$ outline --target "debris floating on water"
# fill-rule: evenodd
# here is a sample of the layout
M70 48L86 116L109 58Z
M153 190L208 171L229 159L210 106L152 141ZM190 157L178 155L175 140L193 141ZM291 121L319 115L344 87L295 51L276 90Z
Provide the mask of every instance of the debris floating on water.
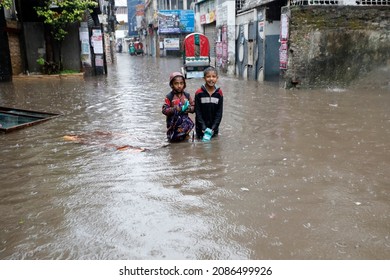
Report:
M94 145L102 146L106 148L110 148L119 151L143 152L148 149L140 147L126 144L127 145L121 145L113 144L113 134L110 132L106 132L96 131L88 134L79 134L81 135L72 134L63 136L64 140L73 142L81 144Z

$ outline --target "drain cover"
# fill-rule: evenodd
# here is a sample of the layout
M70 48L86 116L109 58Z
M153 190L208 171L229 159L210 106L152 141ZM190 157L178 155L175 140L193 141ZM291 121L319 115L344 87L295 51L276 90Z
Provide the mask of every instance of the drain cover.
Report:
M4 132L6 133L14 130L23 128L37 124L59 116L59 114L48 113L44 112L33 111L20 109L4 107L0 107L0 132Z

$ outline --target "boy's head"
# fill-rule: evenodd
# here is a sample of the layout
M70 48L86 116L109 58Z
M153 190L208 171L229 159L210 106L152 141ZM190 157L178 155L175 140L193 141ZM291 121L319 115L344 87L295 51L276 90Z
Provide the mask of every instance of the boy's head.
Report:
M209 87L214 87L217 82L218 78L218 73L215 67L209 66L204 71L204 75L205 85Z
M185 78L182 73L178 72L174 72L170 74L170 77L169 84L172 89L177 92L183 92L186 87L186 85Z
M205 76L212 72L218 77L218 73L216 68L212 66L208 66L204 71L203 74L204 72L204 77L207 77Z

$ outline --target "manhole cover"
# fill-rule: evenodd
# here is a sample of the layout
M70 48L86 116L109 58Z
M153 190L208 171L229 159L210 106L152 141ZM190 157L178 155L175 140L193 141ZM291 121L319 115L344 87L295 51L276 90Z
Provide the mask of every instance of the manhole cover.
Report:
M4 107L0 107L0 132L4 132L6 133L14 130L23 128L43 122L56 117L60 115L58 114L50 113L34 111L20 109Z

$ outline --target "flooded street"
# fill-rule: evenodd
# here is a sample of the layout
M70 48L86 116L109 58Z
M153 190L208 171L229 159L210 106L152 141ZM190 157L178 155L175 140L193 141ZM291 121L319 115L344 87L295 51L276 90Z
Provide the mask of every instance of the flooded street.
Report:
M133 57L123 53L118 55L118 64L109 67L107 76L63 79L15 79L13 83L0 83L0 105L62 114L55 119L17 131L0 135L0 259L202 259L390 259L390 70L383 69L345 89L338 88L319 90L286 90L273 83L262 84L221 75L219 83L224 93L224 114L220 128L220 136L208 143L195 141L168 145L165 139L165 117L161 111L165 95L169 92L168 79L169 73L180 69L181 59L175 58ZM187 79L187 91L193 95L203 80ZM81 141L73 141L74 135Z

